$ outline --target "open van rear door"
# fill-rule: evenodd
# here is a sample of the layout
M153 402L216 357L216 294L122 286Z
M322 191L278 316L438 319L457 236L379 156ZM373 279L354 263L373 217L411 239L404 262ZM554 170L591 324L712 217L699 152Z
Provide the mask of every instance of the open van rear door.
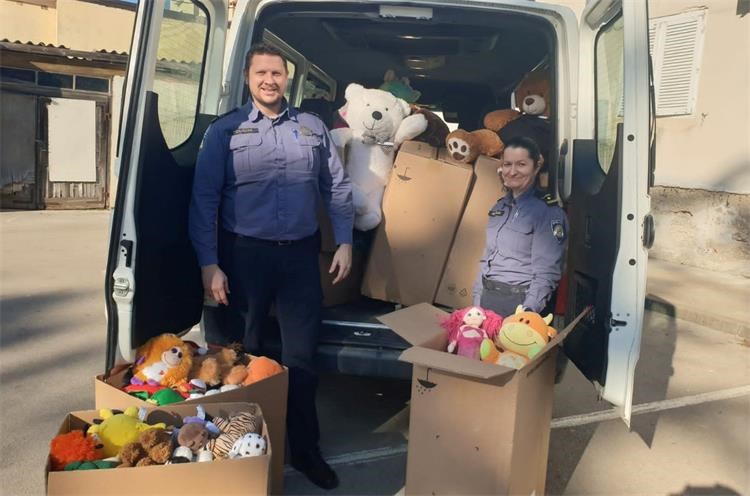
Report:
M586 376L600 386L601 397L615 405L628 426L631 415L635 367L639 356L644 310L648 250L653 239L653 225L650 214L650 199L648 195L651 136L647 0L595 0L589 2L582 15L580 30L578 99L576 121L576 138L573 143L572 182L568 205L570 225L567 272L569 277L567 318L571 318L587 305L593 305L594 310L565 343L566 353Z
M113 213L105 287L106 306L108 321L106 372L112 370L119 353L125 360L132 360L134 349L151 337L165 332L182 333L201 321L202 289L198 265L188 237L187 214L191 193L195 158L205 129L218 112L221 89L221 74L227 27L227 0L205 0L190 2L174 2L155 0L138 2L125 90L118 150L118 184L115 208Z

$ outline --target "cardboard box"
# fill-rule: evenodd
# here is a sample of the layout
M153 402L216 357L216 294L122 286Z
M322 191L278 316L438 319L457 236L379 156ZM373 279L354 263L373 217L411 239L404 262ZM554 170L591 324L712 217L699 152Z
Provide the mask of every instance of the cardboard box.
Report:
M339 305L356 301L361 299L360 288L364 274L365 262L365 258L361 251L354 249L352 252L352 267L349 276L335 285L332 284L335 274L329 274L329 269L333 259L333 253L320 253L319 260L321 283L324 298L322 306L327 307Z
M449 164L435 159L410 153L412 143L405 143L398 155L383 200L383 214L384 220L378 228L362 287L363 294L378 299L409 305L425 301L433 301L439 284L472 178L471 166ZM424 155L433 155L434 148L419 142L419 149L425 151Z
M266 455L230 460L215 460L211 462L75 471L50 471L50 462L48 458L45 474L47 494L52 496L73 494L98 496L132 494L146 495L229 494L268 494L270 469L274 448L283 454L283 446L277 447L268 437L268 425L264 422L262 434L268 439ZM166 420L173 421L188 415L195 415L195 406L180 404L154 408L147 418L148 424ZM59 430L60 434L83 428L100 416L98 410L70 412L64 420ZM204 405L207 413L214 416L249 410L252 406L247 403L215 403Z
M504 192L502 184L496 172L502 161L481 155L475 162L474 171L475 179L459 225L437 293L435 303L453 308L463 308L472 304L472 288L478 272L479 264L485 245L488 212Z
M317 212L317 218L321 235L321 252L326 253L332 253L336 251L337 247L337 243L336 243L333 229L328 212L323 205L319 205Z
M399 153L405 153L422 157L434 159L437 158L439 150L436 148L426 143L415 141L406 141L399 147Z
M556 348L587 312L583 312L522 369L516 370L447 353L447 339L438 319L446 313L428 304L423 303L379 317L381 321L413 345L402 353L399 359L413 364L408 453L405 494L544 494L552 408Z
M187 400L178 404L168 405L168 407L185 405L194 411L197 404L206 405L214 403L239 402L259 403L269 427L270 439L278 452L272 461L271 474L271 494L283 494L283 474L286 427L288 381L288 369L283 372L258 382L230 391L200 398ZM94 377L95 401L96 409L106 408L123 410L130 406L153 408L153 405L128 394L119 388L125 385L124 377L128 368L123 366L121 370L116 370L106 379L101 375Z

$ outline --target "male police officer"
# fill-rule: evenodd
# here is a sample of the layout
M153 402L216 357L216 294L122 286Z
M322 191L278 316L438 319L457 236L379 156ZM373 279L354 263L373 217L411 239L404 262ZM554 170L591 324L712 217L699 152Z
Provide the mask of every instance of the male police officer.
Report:
M348 276L351 266L353 215L351 187L327 130L319 118L290 107L284 98L288 75L285 57L274 47L261 44L251 48L247 55L245 67L251 101L216 120L207 131L197 161L190 214L190 235L201 266L205 294L228 307L228 324L223 336L226 342L241 340L248 352L258 352L261 344L263 322L273 301L281 331L283 364L289 367L289 393L287 427L293 465L317 485L330 490L338 485L337 476L321 457L318 446L319 430L315 402L317 379L312 361L317 341L322 299L318 262L320 238L316 216L316 206L320 197L329 211L338 248L329 271L336 274L334 284Z

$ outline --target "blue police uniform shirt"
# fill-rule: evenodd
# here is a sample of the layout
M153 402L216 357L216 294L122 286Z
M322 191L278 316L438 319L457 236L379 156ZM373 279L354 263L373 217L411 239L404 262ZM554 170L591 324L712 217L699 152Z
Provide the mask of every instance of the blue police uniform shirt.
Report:
M218 263L217 246L217 227L237 234L273 241L298 240L312 235L319 229L316 213L321 200L330 215L336 244L351 243L354 217L351 186L327 129L318 117L287 106L285 102L279 115L272 119L266 116L250 102L214 120L205 134L196 164L189 220L190 236L201 266Z
M566 216L560 207L549 205L537 196L532 187L514 200L511 192L500 199L490 211L486 235L486 247L480 263L479 273L473 288L474 305L479 305L483 289L482 278L513 285L529 285L523 305L533 311L541 312L545 306L561 277L568 228Z

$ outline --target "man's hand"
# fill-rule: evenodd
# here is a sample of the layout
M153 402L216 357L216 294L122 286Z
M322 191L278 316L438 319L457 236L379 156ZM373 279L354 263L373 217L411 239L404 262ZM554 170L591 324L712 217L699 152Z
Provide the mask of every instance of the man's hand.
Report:
M339 270L333 282L334 285L343 280L348 276L351 270L352 260L352 244L341 244L338 248L335 253L329 270L329 274L332 274Z
M204 287L204 295L207 297L212 298L220 304L228 305L228 294L230 293L228 284L228 280L224 272L220 269L218 265L214 264L201 267L203 287Z

